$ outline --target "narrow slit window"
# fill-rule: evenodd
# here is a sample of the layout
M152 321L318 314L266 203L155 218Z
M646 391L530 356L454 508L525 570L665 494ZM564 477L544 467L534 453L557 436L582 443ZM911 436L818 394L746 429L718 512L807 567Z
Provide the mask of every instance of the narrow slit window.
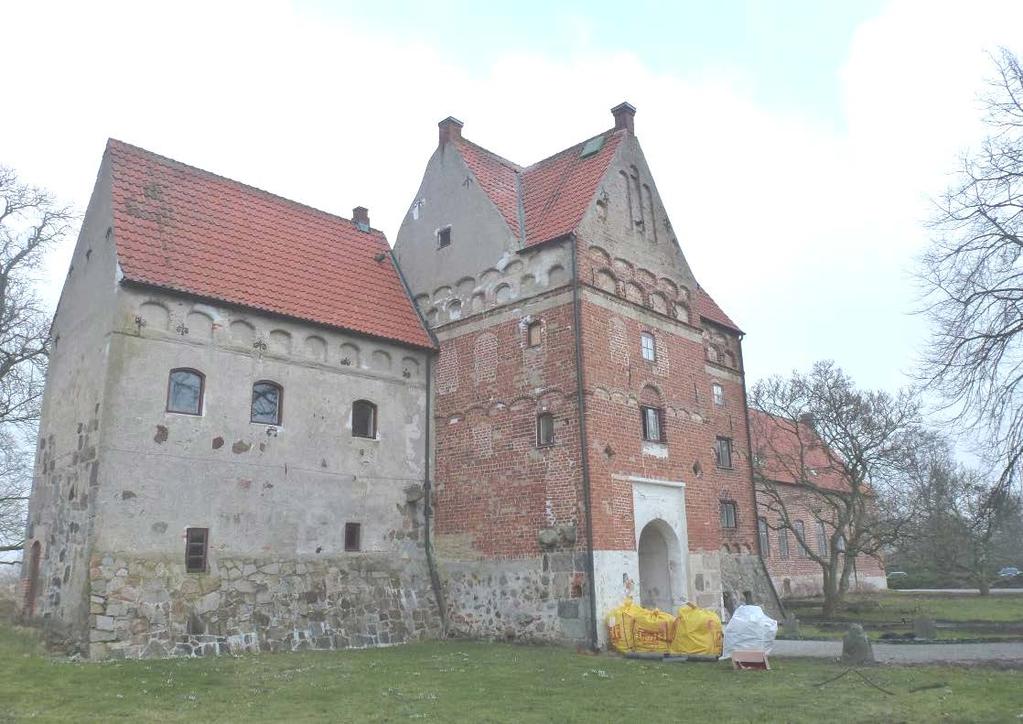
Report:
M282 400L283 395L281 386L269 381L263 381L253 384L250 417L251 422L272 425L281 425Z
M762 554L766 557L770 557L770 543L769 530L766 518L760 517L758 520L758 532L760 545Z
M825 526L823 522L818 521L816 524L816 532L818 553L822 556L826 558L829 554L828 536L827 535Z
M203 573L207 571L208 528L186 528L186 547L185 556L186 572L193 573Z
M660 442L666 442L663 409L649 406L641 406L641 415L643 439L647 441Z
M641 350L643 359L649 361L656 361L656 341L654 335L648 332L643 332L641 335Z
M536 347L540 346L542 339L542 323L539 321L534 321L527 326L527 343L529 347Z
M712 385L712 393L714 404L718 406L724 406L724 395L723 386L717 383Z
M536 434L537 446L542 447L549 446L554 444L554 419L552 414L548 413L541 413L537 418Z
M344 544L346 552L356 552L361 550L361 524L350 522L345 524L345 535Z
M204 376L195 369L173 369L169 375L166 411L174 413L196 415L202 415L204 389Z
M806 545L805 530L805 526L803 520L798 520L794 522L793 530L796 538L797 546L797 550L800 557L808 557L808 549Z
M364 400L358 400L353 404L352 415L352 436L357 437L375 439L377 436L377 406L371 402Z
M446 226L446 227L439 229L437 233L438 241L438 248L444 248L450 246L452 239L452 231L450 226Z

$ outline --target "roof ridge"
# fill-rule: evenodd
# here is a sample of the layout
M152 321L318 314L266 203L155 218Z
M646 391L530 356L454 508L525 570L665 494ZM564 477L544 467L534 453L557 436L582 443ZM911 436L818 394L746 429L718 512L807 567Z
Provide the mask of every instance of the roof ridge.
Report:
M107 149L114 145L144 154L152 158L210 178L229 183L243 189L261 194L271 199L283 202L335 220L356 224L351 218L344 217L304 203L240 181L235 179L200 168L152 151L142 147L110 137L107 142ZM370 226L370 234L381 237L386 243L386 235L380 230Z

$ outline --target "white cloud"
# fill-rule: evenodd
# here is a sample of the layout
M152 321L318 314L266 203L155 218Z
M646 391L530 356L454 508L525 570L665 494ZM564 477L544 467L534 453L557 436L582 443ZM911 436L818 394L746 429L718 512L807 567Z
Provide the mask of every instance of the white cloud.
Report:
M339 20L302 14L286 3L182 3L158 6L142 3L106 5L26 3L4 6L5 53L25 69L7 81L0 123L0 159L84 208L107 136L118 138L339 214L364 204L392 240L436 141L436 121L452 113L466 121L465 135L520 163L532 162L610 125L609 107L626 98L638 106L637 129L683 245L700 279L748 333L747 365L752 377L801 366L819 357L834 357L864 383L895 386L921 338L921 322L906 316L915 298L905 272L924 240L920 225L928 196L940 191L957 152L978 137L976 93L989 65L983 52L1023 25L1023 6L1014 2L958 4L897 2L857 30L840 76L845 123L762 108L736 68L698 68L683 77L653 72L636 53L603 53L589 45L587 24L577 26L577 50L563 57L509 51L488 67L460 67L431 45L400 43ZM50 297L56 300L70 248L55 257L49 275Z

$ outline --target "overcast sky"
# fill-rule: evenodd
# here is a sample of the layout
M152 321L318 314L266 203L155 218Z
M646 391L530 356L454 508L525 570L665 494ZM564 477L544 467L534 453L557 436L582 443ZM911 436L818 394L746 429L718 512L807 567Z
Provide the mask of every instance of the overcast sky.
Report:
M893 388L903 384L924 337L911 271L924 242L929 199L942 192L961 152L982 137L978 97L993 68L986 52L1022 43L1023 1L956 2L794 1L674 2L669 10L638 2L515 3L449 2L395 3L372 2L104 3L4 2L0 7L0 38L6 60L0 95L0 161L84 211L107 137L114 137L341 215L362 204L392 241L436 143L436 121L452 114L465 122L465 136L521 164L530 163L611 126L610 107L626 99L638 108L636 129L682 246L699 280L746 332L746 366L750 381L833 357L863 385ZM48 302L55 304L74 240L55 253L43 281Z

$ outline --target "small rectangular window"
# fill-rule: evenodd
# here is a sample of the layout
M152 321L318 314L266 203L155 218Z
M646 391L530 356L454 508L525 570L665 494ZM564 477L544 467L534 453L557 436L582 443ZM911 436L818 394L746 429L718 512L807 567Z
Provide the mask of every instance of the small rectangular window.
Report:
M186 547L185 556L186 572L193 573L203 573L207 571L208 528L186 528Z
M357 437L375 439L377 435L377 408L375 404L365 400L359 400L353 403L352 414L352 436Z
M789 544L788 531L784 529L778 529L778 546L779 558L785 559L789 558Z
M769 530L766 518L762 517L758 517L758 532L760 545L762 554L766 557L770 557L770 545Z
M736 504L732 501L720 501L720 508L721 527L724 529L734 529L737 527Z
M724 406L724 394L722 385L716 383L712 385L712 391L714 404L718 406Z
M449 246L451 243L451 227L447 226L438 230L437 234L438 236L438 247L443 248Z
M641 410L643 439L647 441L660 442L666 442L663 409L646 406L641 406Z
M542 339L542 323L539 321L534 321L527 326L527 343L529 347L535 347L540 346Z
M361 550L361 524L349 522L345 524L345 552L356 552Z
M552 414L548 413L542 413L537 417L536 436L538 447L550 446L554 444L554 419Z
M732 439L719 436L716 441L715 449L716 465L720 468L732 468Z
M656 361L656 341L654 335L644 331L641 335L641 350L643 359L649 361Z
M818 553L819 553L821 557L827 557L829 553L828 537L826 531L825 526L823 522L818 521L816 524L816 532Z

